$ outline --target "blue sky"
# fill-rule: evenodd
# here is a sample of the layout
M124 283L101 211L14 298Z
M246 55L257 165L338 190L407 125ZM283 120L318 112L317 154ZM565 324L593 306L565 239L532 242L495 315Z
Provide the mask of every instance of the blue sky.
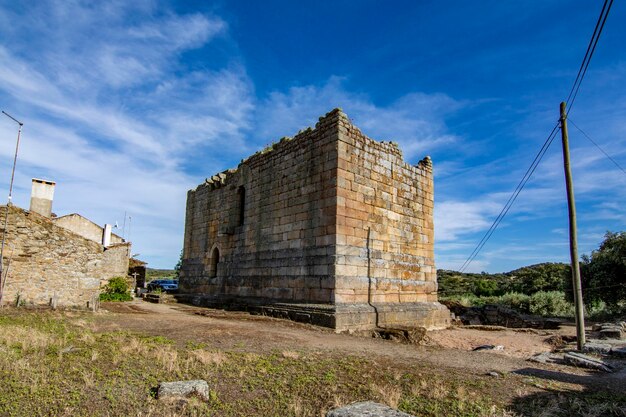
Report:
M229 168L272 141L314 124L318 117L335 107L342 107L355 124L374 139L398 141L409 163L430 154L435 165L436 231L436 263L439 268L458 269L499 212L557 120L559 104L569 93L601 7L601 2L579 1L390 1L246 1L162 2L140 0L97 2L64 1L0 2L0 107L24 122L13 202L27 209L32 176L57 181L53 211L60 215L77 211L99 223L123 223L125 211L132 217L129 237L136 252L153 267L174 267L182 245L186 191L214 173ZM568 261L567 211L559 141L555 142L514 207L468 270L497 272L545 261ZM626 168L626 61L624 57L626 6L616 1L570 118ZM596 248L606 230L625 230L626 176L570 125L574 177L578 204L580 251L585 254ZM7 191L17 126L4 116L0 121L0 187Z

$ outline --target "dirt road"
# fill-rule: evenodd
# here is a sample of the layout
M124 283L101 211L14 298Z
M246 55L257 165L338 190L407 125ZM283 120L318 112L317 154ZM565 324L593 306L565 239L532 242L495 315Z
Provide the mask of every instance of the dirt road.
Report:
M252 352L285 351L362 356L407 367L426 364L438 369L451 369L472 375L481 375L493 371L503 374L516 373L555 380L584 387L594 386L622 390L626 389L626 367L622 366L620 371L612 374L604 374L562 365L541 365L525 360L535 353L549 351L552 347L544 341L552 334L571 334L571 328L547 332L492 331L457 328L429 333L425 345L400 344L392 341L335 333L330 329L245 313L200 308L176 304L154 304L141 301L129 303L107 303L103 308L109 311L99 315L96 321L97 330L124 330L168 337L181 345L188 343L202 343L212 348ZM472 352L472 348L484 344L503 345L504 350Z

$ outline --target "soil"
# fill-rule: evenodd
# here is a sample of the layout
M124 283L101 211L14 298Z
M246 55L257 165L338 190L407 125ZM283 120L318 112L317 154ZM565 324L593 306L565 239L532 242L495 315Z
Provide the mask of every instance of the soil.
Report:
M96 316L96 331L125 330L157 336L164 336L183 346L189 342L202 343L212 348L252 352L291 351L337 355L358 355L395 366L406 367L415 364L471 375L485 375L491 372L535 377L570 385L570 389L589 389L594 387L626 392L626 361L613 361L618 371L611 374L601 373L564 365L534 363L526 360L533 354L552 351L556 340L570 340L575 331L574 326L566 325L558 330L510 329L488 330L459 327L444 330L428 332L426 338L419 344L401 344L393 341L346 334L339 334L330 329L284 320L238 312L201 308L178 304L156 304L140 301L135 301L128 303L103 303L103 313ZM503 346L502 350L471 351L481 345Z

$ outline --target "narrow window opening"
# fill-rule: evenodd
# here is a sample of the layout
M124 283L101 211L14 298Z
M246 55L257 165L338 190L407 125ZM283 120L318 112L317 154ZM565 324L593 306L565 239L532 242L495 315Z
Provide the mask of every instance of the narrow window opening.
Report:
M241 226L244 224L245 212L245 187L241 186L238 189L238 199L239 197L238 208L239 212L238 213L238 225Z
M217 277L217 272L219 260L219 255L220 257L219 251L217 247L215 247L212 252L211 254L210 267L209 274L210 278L214 278Z

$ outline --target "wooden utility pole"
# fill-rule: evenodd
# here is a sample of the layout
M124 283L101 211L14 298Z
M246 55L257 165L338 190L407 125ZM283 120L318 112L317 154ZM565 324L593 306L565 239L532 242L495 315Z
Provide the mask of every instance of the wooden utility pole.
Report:
M567 122L566 103L561 101L560 106L560 116L563 156L565 177L568 201L569 221L570 252L575 308L577 336L577 347L580 352L585 344L585 332L584 315L580 271L578 258L577 241L576 212L572 177L570 165L570 158L568 138Z

